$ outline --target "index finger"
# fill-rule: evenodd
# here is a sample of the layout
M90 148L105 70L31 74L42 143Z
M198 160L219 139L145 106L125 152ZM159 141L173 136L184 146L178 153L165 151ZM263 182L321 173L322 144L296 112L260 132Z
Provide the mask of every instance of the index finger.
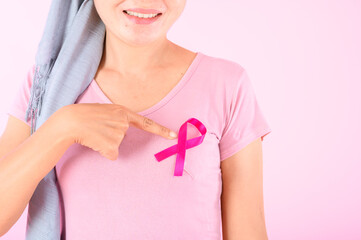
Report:
M173 139L177 137L177 133L174 132L168 128L162 125L157 123L151 119L148 118L138 114L128 109L127 108L128 123L133 126L151 133L156 134L169 139ZM175 135L173 136L171 135L172 131Z

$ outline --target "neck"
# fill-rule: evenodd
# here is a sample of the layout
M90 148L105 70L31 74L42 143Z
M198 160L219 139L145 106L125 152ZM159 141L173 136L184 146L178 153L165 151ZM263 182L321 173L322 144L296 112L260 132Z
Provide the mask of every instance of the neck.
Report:
M129 45L113 35L110 31L106 31L105 44L103 54L100 65L102 69L105 69L115 71L119 74L124 76L131 75L139 75L139 73L145 73L150 71L155 68L160 67L165 64L171 55L174 45L167 38L163 38L145 45Z

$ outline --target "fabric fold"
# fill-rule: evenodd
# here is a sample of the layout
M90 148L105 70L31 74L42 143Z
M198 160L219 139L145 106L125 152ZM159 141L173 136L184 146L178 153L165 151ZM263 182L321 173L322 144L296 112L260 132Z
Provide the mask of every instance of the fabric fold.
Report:
M62 107L74 103L78 97L88 86L94 77L99 66L103 51L105 35L105 26L97 13L92 0L53 0L51 4L42 38L38 46L35 61L35 69L28 107L26 111L25 120L31 119L31 135L53 114ZM59 206L61 206L60 196L61 192L57 185L55 166L39 183L29 202L26 235L26 240L60 240L62 231Z

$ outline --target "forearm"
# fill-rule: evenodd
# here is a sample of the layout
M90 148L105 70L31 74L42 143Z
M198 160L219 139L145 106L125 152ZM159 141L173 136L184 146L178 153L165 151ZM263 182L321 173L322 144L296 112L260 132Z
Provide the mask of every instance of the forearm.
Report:
M0 159L0 237L7 232L19 218L27 205L36 188L39 183L49 172L56 164L60 158L72 143L71 139L66 138L60 131L52 126L45 126L49 123L44 123L41 127L15 149Z
M223 240L268 240L265 223L263 203L262 197L252 198L249 196L243 196L239 188L247 187L247 184L241 185L236 182L223 182L221 199L222 219ZM259 195L261 193L255 193L255 195Z

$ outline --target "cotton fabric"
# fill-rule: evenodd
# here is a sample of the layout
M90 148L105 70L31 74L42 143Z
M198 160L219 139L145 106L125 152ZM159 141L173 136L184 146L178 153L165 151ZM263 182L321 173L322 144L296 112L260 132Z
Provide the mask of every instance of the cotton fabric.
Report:
M97 152L79 144L72 144L56 165L56 172L63 199L65 216L62 216L62 227L67 240L88 239L222 239L222 230L220 197L222 189L220 162L231 156L259 137L263 138L270 133L271 129L258 103L252 83L245 69L239 63L197 52L196 57L176 86L159 102L147 109L138 113L174 130L178 130L182 123L193 116L201 121L208 130L201 145L186 150L184 176L173 176L176 154L158 163L153 154L177 143L177 139L170 140L134 127L129 128L125 137L119 147L119 156L115 162L107 159ZM30 126L30 122L25 120L25 112L28 101L34 68L34 64L29 70L7 113L21 120ZM99 103L108 104L112 103L93 78L90 84L74 103ZM201 134L189 123L187 133L187 140Z

